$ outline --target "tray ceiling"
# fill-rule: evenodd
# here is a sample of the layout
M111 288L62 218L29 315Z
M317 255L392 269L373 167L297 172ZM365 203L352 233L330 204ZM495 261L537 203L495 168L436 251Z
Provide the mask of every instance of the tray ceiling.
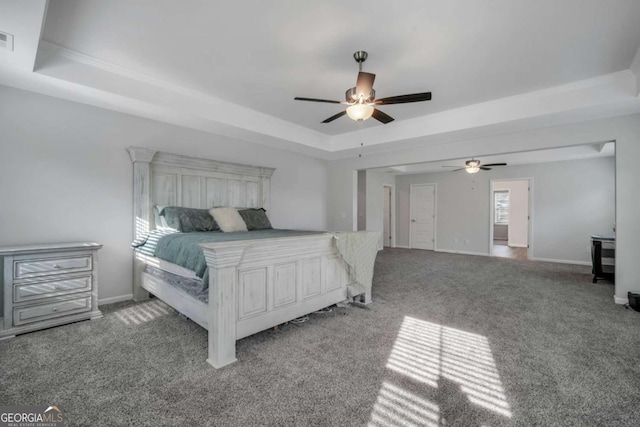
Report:
M226 136L248 140L326 158L350 157L363 141L370 147L369 152L401 149L414 146L640 112L639 83L640 1L572 0L557 1L499 0L491 2L410 0L402 2L384 2L380 0L305 2L290 0L274 2L238 1L234 2L90 0L35 0L28 2L4 2L0 7L0 30L16 35L15 52L0 54L0 83ZM380 107L397 120L385 126L373 120L357 123L345 117L326 125L319 122L341 110L338 105L295 102L294 95L342 100L345 90L354 85L358 68L351 55L362 48L370 53L363 70L375 73L377 97L427 91L434 92L430 102Z

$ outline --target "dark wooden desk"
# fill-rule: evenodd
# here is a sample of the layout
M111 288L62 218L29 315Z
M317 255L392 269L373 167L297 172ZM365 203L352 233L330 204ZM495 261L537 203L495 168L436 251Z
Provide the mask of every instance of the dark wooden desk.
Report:
M592 247L591 251L592 257L592 272L594 276L592 281L596 284L599 279L608 279L614 281L615 279L615 236L607 236L591 235Z

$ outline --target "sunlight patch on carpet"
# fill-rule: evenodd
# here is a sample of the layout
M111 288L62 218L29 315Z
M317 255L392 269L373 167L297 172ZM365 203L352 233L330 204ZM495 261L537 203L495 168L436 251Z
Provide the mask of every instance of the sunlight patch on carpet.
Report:
M113 312L116 316L120 320L126 325L133 326L139 325L171 313L172 309L160 300L153 300Z
M380 390L370 419L369 426L373 427L392 426L409 426L407 427L420 426L435 427L439 426L439 406L431 402L388 382L384 382Z
M483 336L406 316L404 319L393 346L386 367L390 370L425 386L438 389L440 381L447 381L455 385L471 404L508 418L512 415L487 338ZM445 420L441 419L438 404L385 382L382 386L372 412L369 425L372 427L410 425L440 426L445 424Z

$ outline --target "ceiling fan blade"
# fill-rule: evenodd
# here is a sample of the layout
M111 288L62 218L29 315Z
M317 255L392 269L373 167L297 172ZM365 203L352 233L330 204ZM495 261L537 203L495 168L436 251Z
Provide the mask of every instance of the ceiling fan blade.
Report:
M465 167L462 168L454 169L453 172L468 169Z
M365 100L368 98L373 86L375 78L375 74L360 71L358 75L356 86L356 94L359 96L361 93L363 95Z
M320 99L311 98L299 97L295 97L294 100L303 101L320 102L327 103L340 104L343 102L339 101L330 100Z
M374 108L374 110L372 114L372 117L381 122L384 124L386 124L392 121L394 121L394 118L379 110Z
M504 163L493 163L489 164L484 164L481 166L505 166L508 164Z
M482 166L478 167L482 170L490 170L493 169L485 166L484 166Z
M322 123L328 123L333 121L345 115L346 113L346 111L342 111L322 121Z
M419 102L432 100L432 96L431 92L423 92L425 93L420 93L404 95L394 96L385 98L377 99L374 103L378 105L384 105L397 104Z

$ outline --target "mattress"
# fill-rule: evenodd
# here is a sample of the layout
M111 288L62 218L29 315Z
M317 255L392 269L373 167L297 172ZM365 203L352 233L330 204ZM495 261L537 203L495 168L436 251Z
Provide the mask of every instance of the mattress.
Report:
M163 261L171 263L195 273L195 276L202 279L202 288L208 287L208 269L202 249L200 245L204 243L213 243L260 239L302 236L320 234L325 232L313 231L267 229L244 232L224 233L219 231L211 232L198 232L182 233L164 230L154 230L144 239L133 243L134 250L145 256L151 256ZM170 273L185 276L174 268ZM154 266L163 268L158 261ZM165 266L164 270L170 270Z
M188 278L162 270L162 269L147 264L145 268L145 272L159 279L175 288L208 305L208 299L209 293L207 288L203 290L202 279L198 278Z

